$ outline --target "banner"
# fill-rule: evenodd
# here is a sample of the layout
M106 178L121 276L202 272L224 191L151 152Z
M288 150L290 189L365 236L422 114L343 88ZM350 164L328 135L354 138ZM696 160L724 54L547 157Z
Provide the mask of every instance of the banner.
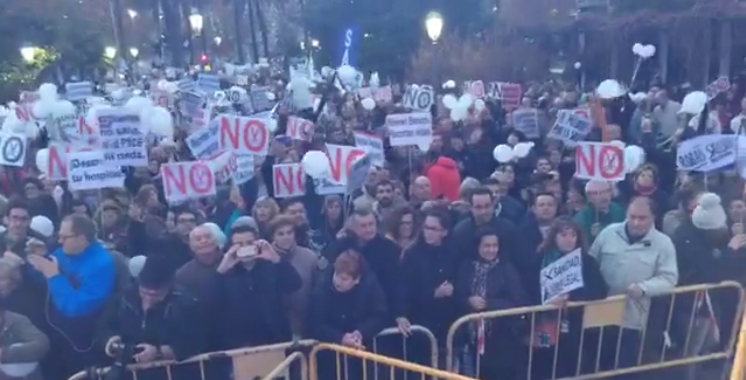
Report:
M65 84L65 98L72 102L81 101L93 95L93 84L87 80L82 82L69 82Z
M357 52L359 37L359 28L356 26L350 26L342 31L340 36L339 51L339 56L340 66L348 65L353 67L357 67Z
M145 137L141 130L141 124L140 115L138 111L134 109L118 108L107 108L97 111L97 117L99 127L100 139L105 161L107 165L117 167L127 166L144 167L148 166L148 158Z
M125 175L120 168L116 167L107 166L102 152L98 151L91 151L87 152L72 152L68 154L68 186L71 191L92 190L107 188L120 188L124 186Z
M538 110L534 108L518 108L512 112L513 121L513 125L516 130L521 132L529 139L536 139L540 138Z
M392 147L413 145L420 146L429 145L432 141L432 117L430 113L426 112L419 113L399 114L391 114L386 117L386 124L389 134L390 143Z
M429 112L431 107L435 101L435 92L431 87L427 86L413 87L415 86L409 86L402 98L402 106L416 111Z
M579 141L583 140L590 131L592 124L587 110L581 109L573 110L559 110L557 116L555 123L547 134L548 138L560 140L567 146L574 147Z
M558 296L568 293L584 286L582 271L582 258L580 248L565 255L540 271L540 280L542 304L545 304Z
M676 161L678 170L685 171L709 172L725 168L735 163L737 151L746 152L746 137L742 136L715 134L698 136L680 143L677 149Z

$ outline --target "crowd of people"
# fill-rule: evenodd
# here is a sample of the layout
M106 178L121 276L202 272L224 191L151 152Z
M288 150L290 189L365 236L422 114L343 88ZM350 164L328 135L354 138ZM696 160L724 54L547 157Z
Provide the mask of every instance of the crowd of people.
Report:
M527 86L521 107L536 107L545 125L529 156L498 164L491 156L494 146L529 140L513 126L510 114L495 101L461 121L451 120L442 104L434 105L433 142L426 153L387 147L385 165L371 168L361 189L350 195L316 195L311 185L302 197L276 199L271 178L273 164L297 161L308 150L331 140L351 144L352 132L381 130L386 115L401 110L393 104L380 104L373 112L364 110L349 96L331 95L313 141L301 143L275 138L265 159L257 164L256 176L244 184L219 189L217 197L176 205L166 203L159 168L162 163L189 157L182 135L173 145L150 147L150 167L126 169L125 188L71 193L64 184L46 180L33 168L3 168L0 184L7 199L2 205L5 229L0 240L0 324L0 371L10 377L63 380L88 367L110 365L118 356L129 363L186 358L200 353L308 339L368 350L374 337L386 327L397 327L406 337L414 324L429 329L444 347L450 326L462 315L542 304L540 271L570 253L581 250L583 286L549 301L560 308L572 301L600 300L620 294L629 297L621 325L583 333L582 314L542 313L541 318L562 326L558 335L539 333L541 340L529 342L531 324L525 317L490 319L458 333L456 348L462 374L495 380L526 378L529 349L533 351L532 379L560 378L596 370L636 366L642 345L651 336L685 355L700 355L728 344L733 323L740 319L737 296L713 294L704 302L690 293L660 308L655 297L671 293L678 286L746 280L746 236L743 225L746 208L740 179L728 172L702 175L676 172L675 152L656 143L676 134L679 141L705 132L694 127L662 87L653 88L640 106L624 98L606 103L608 124L604 137L642 146L648 161L619 183L577 180L575 174L575 151L544 136L558 110L575 108L586 97L577 91ZM407 359L429 365L429 348L413 335ZM283 136L290 111L280 106L276 136ZM602 133L597 127L586 138L600 141ZM687 380L701 376L696 368L686 373ZM380 353L400 356L383 345ZM732 118L737 125L746 111ZM717 133L739 132L722 127ZM479 354L479 369L471 364ZM43 146L43 138L30 145Z

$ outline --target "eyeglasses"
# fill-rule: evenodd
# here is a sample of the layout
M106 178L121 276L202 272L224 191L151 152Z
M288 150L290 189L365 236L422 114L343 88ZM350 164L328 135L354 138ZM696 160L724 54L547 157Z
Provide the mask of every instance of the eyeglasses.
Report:
M65 235L61 234L60 233L59 238L62 241L66 241L67 239L74 238L80 235L76 234Z
M439 227L433 226L424 225L423 228L425 230L436 232L444 231L443 230L443 229Z

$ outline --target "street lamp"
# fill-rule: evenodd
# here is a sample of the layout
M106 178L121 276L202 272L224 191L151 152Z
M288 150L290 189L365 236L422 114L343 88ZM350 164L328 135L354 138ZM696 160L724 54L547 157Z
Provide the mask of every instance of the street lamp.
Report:
M320 44L319 40L315 39L312 39L311 42L311 46L314 48L318 48Z
M213 40L216 46L220 46L222 42L222 38L219 36L215 36Z
M32 46L25 46L20 49L20 50L23 60L27 63L32 63L34 60L36 53L38 49L36 47Z
M138 13L138 12L132 9L128 9L127 11L130 18L134 20L137 17Z
M117 49L115 47L111 46L107 46L104 50L104 56L109 59L114 59L117 53Z
M193 10L193 13L189 16L189 20L190 26L194 35L200 35L202 31L203 27L203 16L200 14L195 10Z
M430 39L434 43L436 43L440 36L443 28L444 22L442 16L438 12L432 11L426 16L425 25L426 31Z
M129 51L132 57L136 59L138 57L139 53L139 49L135 47L133 47L129 49Z

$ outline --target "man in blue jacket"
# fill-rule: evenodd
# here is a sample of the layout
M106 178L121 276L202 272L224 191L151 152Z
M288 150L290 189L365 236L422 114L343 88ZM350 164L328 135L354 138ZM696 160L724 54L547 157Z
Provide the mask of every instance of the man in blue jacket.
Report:
M47 255L42 246L29 247L28 263L47 279L48 293L48 304L46 313L51 343L57 355L50 359L45 372L53 373L55 378L66 378L92 364L95 359L92 355L98 352L91 350L94 340L95 328L114 290L116 275L115 263L110 253L96 241L96 227L92 220L85 215L73 214L65 218L61 224L59 232L59 242L62 247Z

